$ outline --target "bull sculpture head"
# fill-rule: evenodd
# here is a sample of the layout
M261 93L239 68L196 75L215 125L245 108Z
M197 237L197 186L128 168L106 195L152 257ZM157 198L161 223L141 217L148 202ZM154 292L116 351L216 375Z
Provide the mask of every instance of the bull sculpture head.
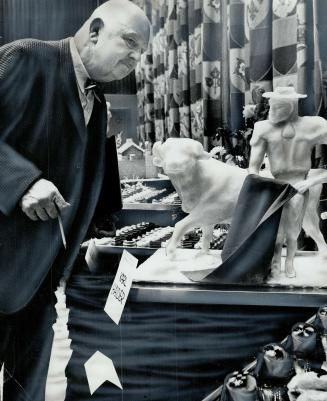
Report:
M197 162L200 160L207 160L211 158L210 154L204 150L202 144L194 140L186 138L168 138L164 143L158 142L155 143L152 150L153 154L153 164L158 167L162 167L167 175L173 175L187 173L192 174L192 170Z

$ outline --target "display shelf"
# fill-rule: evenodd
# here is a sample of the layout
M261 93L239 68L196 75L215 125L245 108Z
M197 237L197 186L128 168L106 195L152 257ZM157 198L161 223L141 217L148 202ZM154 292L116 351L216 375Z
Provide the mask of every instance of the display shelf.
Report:
M217 305L239 305L277 307L316 307L327 301L327 288L299 287L292 287L283 285L245 286L234 286L230 284L213 285L201 284L176 284L164 282L134 282L130 296L130 301L141 302L191 304ZM151 221L161 226L173 225L186 216L179 205L155 204L148 202L125 203L119 219L119 226L130 225L142 221ZM102 260L105 264L106 255L114 254L119 255L125 250L137 257L150 257L158 248L142 248L118 246L101 247ZM146 184L150 184L158 188L165 188L173 190L171 182L165 179L141 180ZM135 182L138 180L124 180L122 184Z
M164 282L159 281L134 281L129 299L133 302L168 303L187 304L220 305L240 305L272 307L317 307L326 303L327 297L327 287L292 287L284 285L274 285L270 284L258 285L211 284L201 283L176 283ZM116 255L120 256L125 249L139 259L141 263L155 252L158 249L150 248L141 248L117 246L106 246L98 245L97 248L100 252L94 255L98 273L114 275L116 270L110 272L111 261L111 257ZM86 253L86 248L84 247L82 252Z
M136 302L170 303L189 304L226 305L243 305L256 306L279 307L318 307L326 302L327 296L327 288L322 289L312 288L292 288L280 286L276 287L269 286L243 287L236 287L229 285L181 284L153 283L139 282L133 284L132 290L130 294L130 300Z
M148 257L152 255L157 249L157 248L136 247L118 246L105 246L97 245L97 248L101 251L102 257L106 255L116 254L117 255L121 255L125 249L127 251L134 256L143 256Z
M155 211L181 211L181 209L180 205L175 205L146 203L145 202L143 203L124 203L123 206L123 210L136 210Z
M132 184L136 182L141 182L153 184L158 185L158 187L166 187L167 183L171 183L167 175L167 178L138 178L122 179L119 181L123 184Z
M168 303L185 304L222 305L239 305L273 307L318 307L322 304L326 303L327 297L327 287L299 286L293 286L276 284L252 285L217 284L195 283L179 283L148 280L149 281L134 281L130 298L132 302ZM110 259L111 255L121 255L124 249L139 259L141 263L157 251L157 248L142 248L118 246L111 246L97 245L98 253L99 270L108 273L110 270ZM114 270L110 274L115 274Z

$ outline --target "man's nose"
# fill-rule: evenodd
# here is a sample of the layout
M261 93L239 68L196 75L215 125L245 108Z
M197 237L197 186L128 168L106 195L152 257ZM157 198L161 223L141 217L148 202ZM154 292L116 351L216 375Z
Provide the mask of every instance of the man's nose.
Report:
M141 57L141 52L140 50L136 50L130 53L130 57L134 60L136 61L134 62L139 62Z

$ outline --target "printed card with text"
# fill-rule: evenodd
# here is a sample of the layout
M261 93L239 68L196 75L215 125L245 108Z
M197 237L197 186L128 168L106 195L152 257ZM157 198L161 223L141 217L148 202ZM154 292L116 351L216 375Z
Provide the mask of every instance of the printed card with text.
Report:
M136 258L128 252L124 250L121 259L119 266L106 303L104 310L113 321L118 325L125 306L128 295L135 275L138 262L138 259Z

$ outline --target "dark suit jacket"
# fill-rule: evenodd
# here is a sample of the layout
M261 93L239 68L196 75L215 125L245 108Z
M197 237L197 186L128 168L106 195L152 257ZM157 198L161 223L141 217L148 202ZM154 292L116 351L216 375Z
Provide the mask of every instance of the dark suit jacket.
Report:
M68 39L57 42L46 42L30 39L26 39L11 43L0 48L0 313L12 313L19 310L30 301L51 268L56 279L63 273L68 275L87 231L96 207L101 189L105 170L105 149L107 149L107 170L103 194L108 211L119 210L121 203L117 159L114 138L109 139L106 147L106 106L103 96L101 104L95 100L94 110L88 128L85 127L84 119L71 58ZM62 215L68 246L66 252L63 247L57 220L33 222L21 210L19 202L26 190L40 177L52 181L66 200L71 203L71 207L63 211Z

